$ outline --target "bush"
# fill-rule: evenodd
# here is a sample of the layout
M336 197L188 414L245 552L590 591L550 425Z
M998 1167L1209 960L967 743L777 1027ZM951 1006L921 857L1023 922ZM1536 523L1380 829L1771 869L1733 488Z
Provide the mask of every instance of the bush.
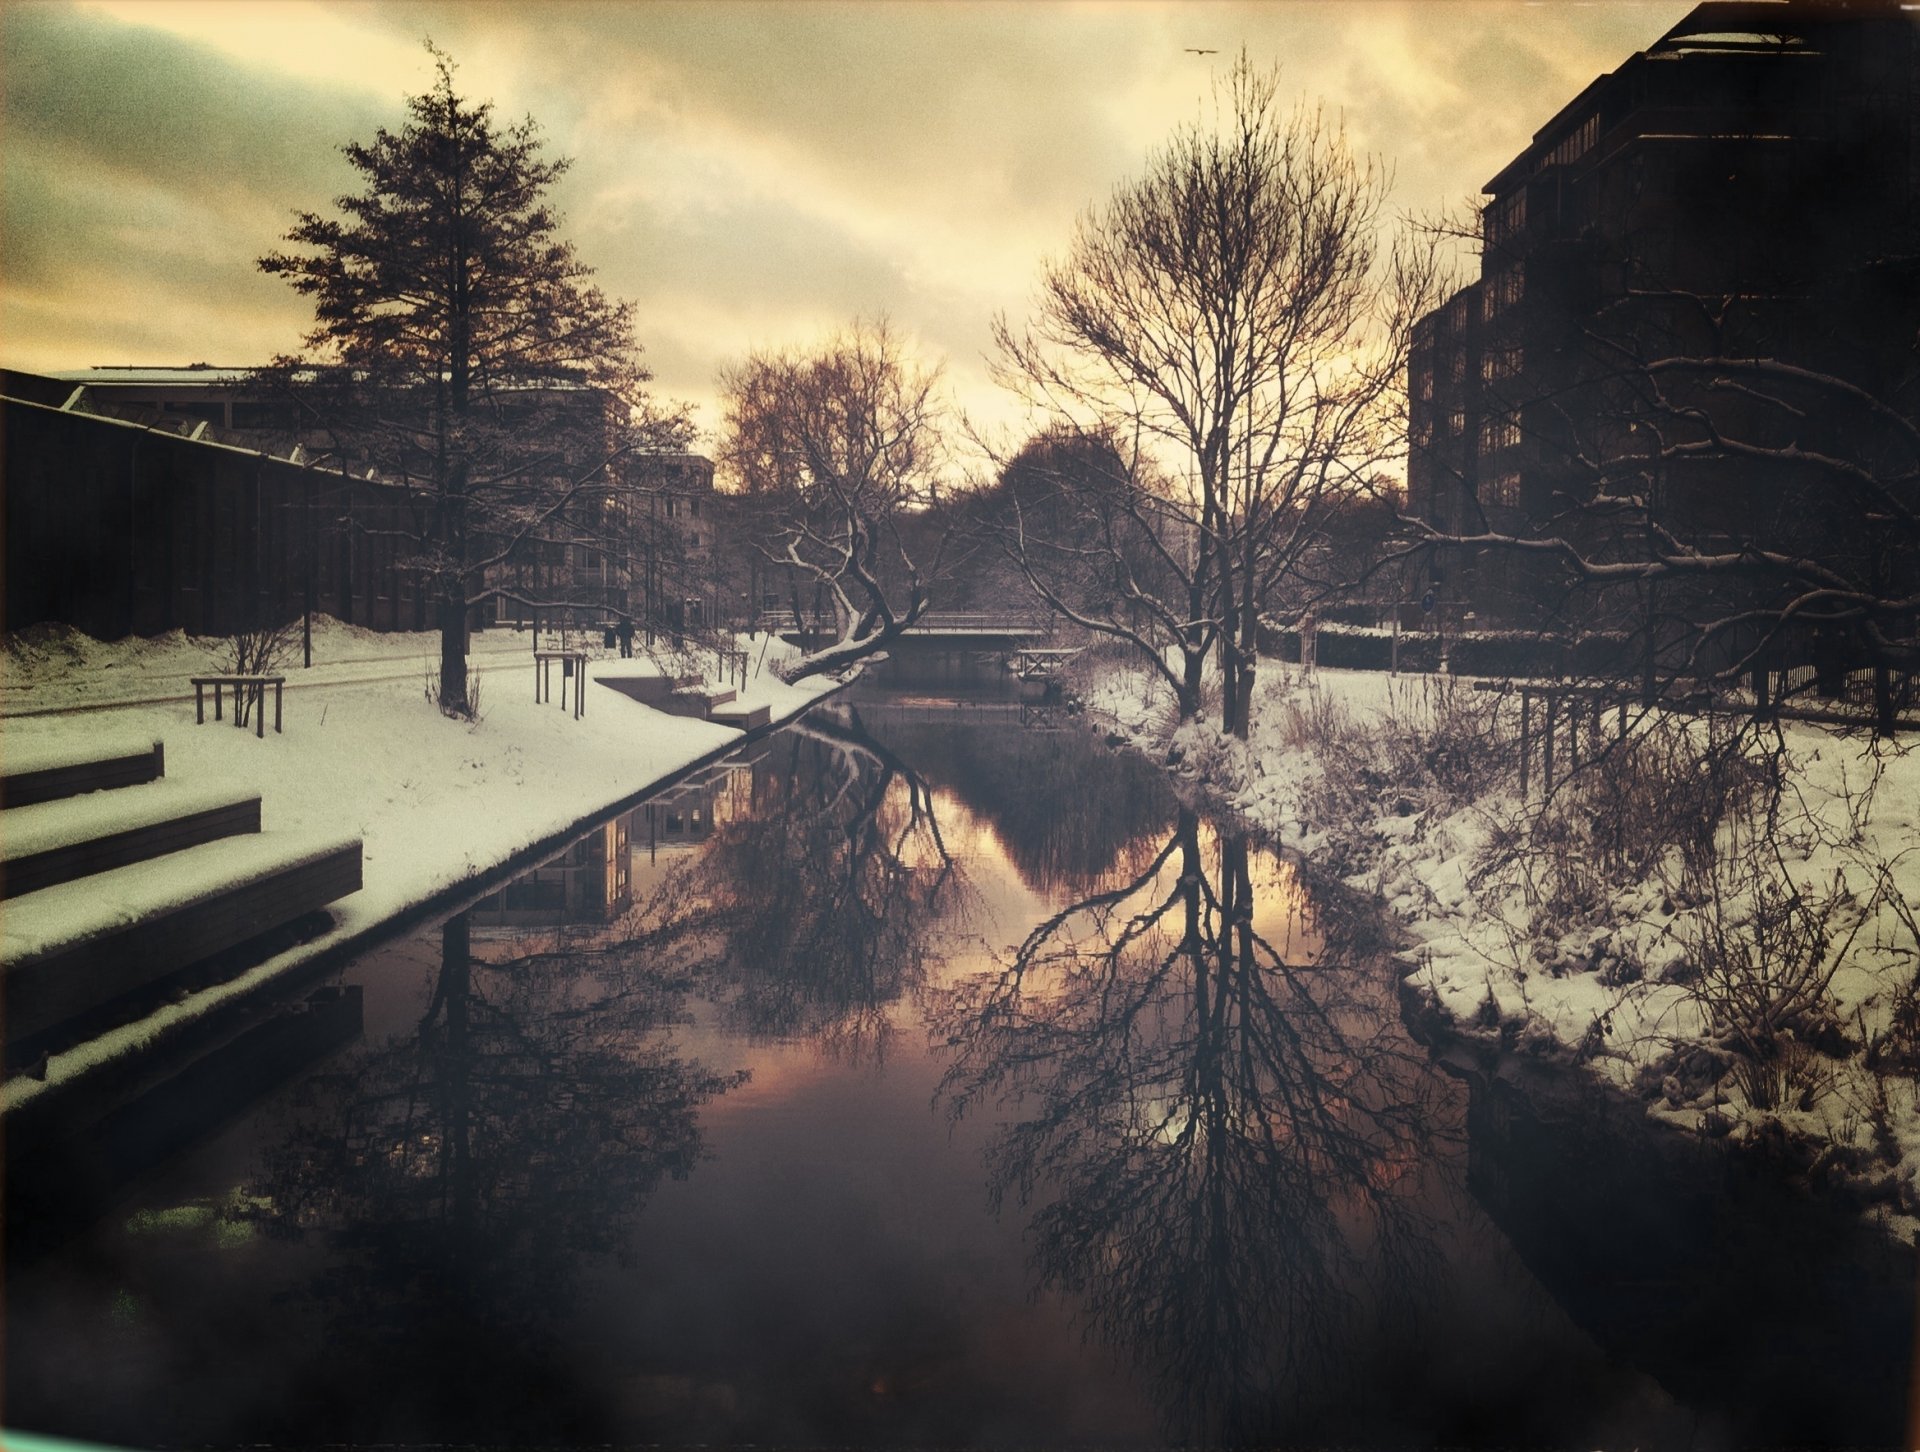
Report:
M231 675L276 675L291 658L297 635L297 619L289 619L278 624L254 627L223 638L216 650L216 659L220 672ZM252 694L242 690L237 696L236 719L239 725L246 725L252 708Z
M1706 900L1685 931L1691 968L1689 991L1704 1010L1719 1047L1728 1055L1735 1083L1753 1108L1808 1107L1821 1082L1820 1061L1810 1045L1832 1033L1835 1016L1828 988L1859 927L1840 935L1840 923L1857 902L1838 878L1825 892L1810 896L1799 891L1759 842L1749 852L1715 865Z

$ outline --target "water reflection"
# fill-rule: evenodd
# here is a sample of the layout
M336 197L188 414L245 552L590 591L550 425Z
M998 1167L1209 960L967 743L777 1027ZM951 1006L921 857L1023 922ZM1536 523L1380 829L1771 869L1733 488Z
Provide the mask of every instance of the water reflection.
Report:
M1450 1180L1467 1169L1467 1088L1435 1073L1400 1021L1393 974L1333 899L1310 903L1285 863L1180 808L1158 773L1086 736L1040 732L866 701L810 719L609 823L439 931L383 947L347 970L368 999L370 1039L153 1188L135 1213L8 1291L10 1412L38 1428L128 1444L540 1442L549 1445L1137 1445L1151 1441L1376 1445L1703 1445L1693 1413L1597 1352ZM1681 1299L1694 1345L1730 1316L1776 1334L1746 1301L1676 1275L1725 1221L1651 1259L1674 1188L1614 1169L1640 1152L1634 1138L1596 1172L1592 1132L1556 1122L1536 1132L1474 1086L1473 1186L1573 1315L1631 1358L1651 1341L1612 1323L1666 1320ZM1836 1398L1911 1348L1910 1323L1877 1313L1866 1325L1892 1352L1828 1354ZM1791 1258L1829 1275L1800 1221L1767 1213L1750 1243ZM1720 1378L1726 1363L1667 1336L1645 1362L1678 1389L1677 1364ZM1807 1314L1797 1357L1849 1314L1829 1296ZM1675 1284L1594 1296L1637 1267L1676 1271ZM1756 1285L1780 1279L1758 1252L1738 1267Z
M674 889L677 896L709 905L723 942L706 967L706 992L722 1004L725 1025L752 1038L805 1038L836 1058L868 1062L883 1058L895 1029L890 1006L920 991L934 958L933 929L961 911L968 893L964 874L946 840L930 789L894 752L853 723L820 712L783 734L779 767L755 778L752 809L720 829Z
M935 787L951 793L973 813L990 821L1025 883L1047 895L1084 889L1118 869L1144 867L1175 818L1176 800L1163 775L1137 754L1098 749L1086 733L1028 730L1012 724L1006 713L975 705L945 711L862 699L855 708L857 721L881 735Z
M997 968L955 988L940 1005L934 1032L955 1051L941 1094L955 1117L986 1110L1011 1117L988 1152L992 1195L1034 1206L1030 1245L1042 1283L1078 1294L1098 1335L1129 1352L1159 1385L1172 1433L1186 1440L1260 1441L1279 1434L1306 1399L1324 1398L1343 1369L1357 1372L1353 1333L1366 1321L1401 1311L1429 1267L1421 1201L1408 1189L1429 1149L1431 1076L1339 943L1317 943L1301 895L1283 865L1250 848L1245 834L1217 834L1184 809L1146 864L1046 917Z
M698 1110L745 1077L712 1072L679 1053L671 1033L691 986L680 933L599 953L536 953L488 962L475 956L468 917L446 923L429 1005L414 1032L352 1055L304 1085L252 1191L271 1235L324 1238L331 1253L327 1269L306 1290L327 1324L323 1362L355 1380L388 1431L445 1434L445 1426L510 1430L527 1406L516 1386L530 1368L563 1367L567 1357L554 1329L583 1263L617 1248L661 1179L687 1175L702 1155Z

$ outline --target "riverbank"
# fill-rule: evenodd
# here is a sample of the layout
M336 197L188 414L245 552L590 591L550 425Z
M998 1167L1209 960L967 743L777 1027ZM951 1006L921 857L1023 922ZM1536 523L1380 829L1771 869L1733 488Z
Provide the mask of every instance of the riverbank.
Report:
M581 822L738 745L744 735L734 728L658 712L610 690L590 691L581 718L554 702L534 703L529 637L497 634L475 636L476 721L449 719L431 701L427 682L437 663L438 637L432 633L383 635L325 620L316 623L314 672L289 668L284 733L241 731L226 723L197 725L187 676L212 669L213 643L173 634L150 641L99 642L73 631L42 631L6 642L2 749L10 753L134 738L164 742L168 779L259 792L263 827L361 838L364 887L334 905L329 930L244 972L62 1053L0 1087L6 1115L75 1089L80 1081L137 1058L212 1014L251 999L289 976L352 951L469 882L511 867ZM774 724L790 719L839 686L830 677L786 685L770 669L792 648L766 639L753 642L742 702L769 707Z
M1655 1120L1761 1152L1908 1237L1920 1223L1920 942L1920 752L1801 725L1736 736L1729 724L1650 714L1622 742L1587 744L1587 765L1549 795L1518 791L1517 706L1441 678L1284 667L1265 664L1251 742L1224 740L1209 722L1179 727L1143 673L1112 665L1081 682L1085 703L1110 729L1332 876L1377 901L1403 935L1401 969L1429 1019L1488 1050L1574 1065L1636 1098Z

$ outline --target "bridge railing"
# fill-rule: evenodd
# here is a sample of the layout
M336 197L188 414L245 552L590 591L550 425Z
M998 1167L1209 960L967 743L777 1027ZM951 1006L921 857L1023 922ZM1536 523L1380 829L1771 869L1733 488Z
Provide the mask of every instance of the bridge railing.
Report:
M996 634L1018 634L1050 633L1055 622L1050 615L1004 612L930 612L920 618L910 630L933 632ZM759 629L777 632L815 628L813 622L800 620L789 610L762 611L758 618Z

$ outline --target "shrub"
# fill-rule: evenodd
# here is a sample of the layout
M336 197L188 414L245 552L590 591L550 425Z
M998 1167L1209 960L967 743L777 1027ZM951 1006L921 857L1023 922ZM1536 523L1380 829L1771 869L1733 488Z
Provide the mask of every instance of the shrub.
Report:
M291 658L297 635L297 619L290 618L274 625L252 627L221 639L215 653L220 672L231 675L276 675ZM236 716L239 725L247 724L252 704L251 692L241 691L238 697Z

